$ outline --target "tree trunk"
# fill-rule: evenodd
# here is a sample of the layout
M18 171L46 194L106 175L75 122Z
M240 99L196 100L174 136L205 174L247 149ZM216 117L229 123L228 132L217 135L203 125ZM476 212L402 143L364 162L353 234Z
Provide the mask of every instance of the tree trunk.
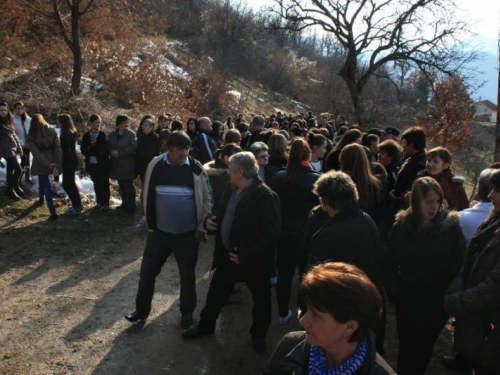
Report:
M72 42L73 46L72 50L73 54L73 72L71 84L71 95L77 96L81 94L81 83L83 60L80 42L80 20L79 5L79 1L75 1L75 5L71 8L72 16L72 21L71 25L72 35Z

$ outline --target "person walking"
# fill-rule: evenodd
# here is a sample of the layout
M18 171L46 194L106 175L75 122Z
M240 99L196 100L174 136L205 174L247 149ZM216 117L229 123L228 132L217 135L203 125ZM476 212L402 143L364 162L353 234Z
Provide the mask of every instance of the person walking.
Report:
M125 316L126 321L133 322L146 319L150 314L156 279L169 256L173 253L179 269L180 279L180 310L182 315L181 326L186 328L192 325L193 321L192 315L197 303L195 269L198 257L198 249L200 241L204 240L206 232L204 225L212 210L212 198L208 177L201 164L189 156L191 141L188 135L182 131L174 131L167 140L167 153L158 156L149 164L144 178L143 199L143 207L149 232L141 264L139 285L136 300L136 311Z
M31 118L27 113L23 102L18 102L14 104L14 112L13 117L15 128L15 132L20 142L23 149L23 154L21 160L21 166L24 170L25 181L30 184L35 184L31 177L30 158L31 154L27 144L27 137L29 133Z

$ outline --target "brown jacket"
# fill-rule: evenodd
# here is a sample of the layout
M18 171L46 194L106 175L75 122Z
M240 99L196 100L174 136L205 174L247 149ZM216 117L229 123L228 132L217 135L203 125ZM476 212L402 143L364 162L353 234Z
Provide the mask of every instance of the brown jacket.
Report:
M27 142L29 146L30 150L33 154L32 173L34 175L52 175L52 170L49 164L56 164L59 170L61 171L62 157L61 146L56 132L52 129L50 129L50 134L46 136L40 136L36 138L31 135L28 135Z
M17 153L22 154L22 148L20 143L17 137L13 131L3 126L0 126L0 158L6 158L4 159L15 157Z
M117 130L110 132L108 139L108 146L110 155L111 163L110 178L117 180L132 180L136 177L135 170L135 153L137 145L136 133L128 129L122 136L119 136ZM114 150L118 150L119 156L114 158L111 154Z

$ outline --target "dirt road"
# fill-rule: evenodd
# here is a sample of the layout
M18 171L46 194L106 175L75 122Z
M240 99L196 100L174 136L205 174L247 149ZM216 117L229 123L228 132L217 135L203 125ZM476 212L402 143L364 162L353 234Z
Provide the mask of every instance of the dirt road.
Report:
M216 335L193 341L181 339L178 272L174 259L169 259L158 279L152 314L145 324L132 325L123 319L124 314L133 310L140 263L146 236L145 224L140 214L131 216L112 210L106 212L89 210L77 217L61 217L55 222L46 221L48 213L45 207L35 207L34 200L11 204L0 189L0 374L260 374L272 350L284 333L300 328L295 318L285 326L279 325L274 315L268 338L268 351L264 357L253 354L249 332L251 299L244 285L240 285L241 294L235 296L241 303L226 306L219 320ZM197 270L198 280L198 306L195 313L196 321L205 299L208 285L213 245L210 241L201 247ZM393 313L389 313L386 359L394 366L397 346L395 335ZM450 337L446 332L437 347L436 355L449 353ZM429 369L428 374L453 374L435 360Z

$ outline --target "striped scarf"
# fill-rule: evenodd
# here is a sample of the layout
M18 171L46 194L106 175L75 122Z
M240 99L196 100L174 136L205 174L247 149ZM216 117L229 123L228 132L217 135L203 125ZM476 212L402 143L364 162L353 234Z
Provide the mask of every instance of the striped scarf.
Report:
M325 354L322 348L318 346L311 345L310 350L309 368L308 375L352 375L362 368L364 362L367 356L368 348L368 341L365 339L360 342L356 351L353 356L346 361L333 368L328 370L326 358Z

